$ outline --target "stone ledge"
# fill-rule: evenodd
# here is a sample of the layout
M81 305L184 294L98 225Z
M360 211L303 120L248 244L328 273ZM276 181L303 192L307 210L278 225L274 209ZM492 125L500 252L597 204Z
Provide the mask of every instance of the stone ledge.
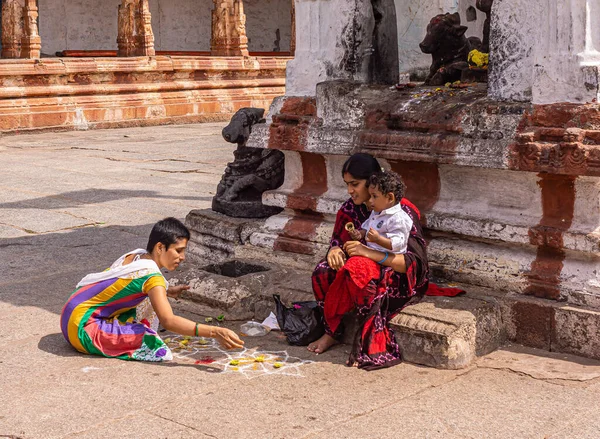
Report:
M192 210L187 216L185 222L191 233L190 245L188 252L192 261L201 265L211 262L221 261L234 257L238 247L242 247L249 239L251 234L259 230L264 223L264 219L233 218L213 211L209 208L199 210Z
M502 312L509 340L528 346L544 349L555 352L563 352L583 356L589 358L600 359L600 311L581 306L570 306L563 303L547 300L543 300L517 294L507 294L502 301Z
M67 58L19 59L1 59L0 64L0 77L18 75L61 75L79 73L87 73L167 71L211 70L215 71L272 70L285 70L287 62L293 58L287 57L222 57L200 56L166 56L160 55L153 57L109 57L87 58Z
M174 303L175 308L201 315L210 316L224 314L228 320L242 320L249 319L264 320L275 307L273 299L273 294L279 294L284 302L288 303L294 301L313 300L310 277L311 273L303 270L296 270L262 260L237 258L223 261L217 265L238 263L264 267L265 271L251 273L235 277L227 276L223 273L215 273L207 271L208 266L200 267L192 267L174 274L169 281L173 284L186 284L190 286L190 290L183 293L181 297L185 302Z

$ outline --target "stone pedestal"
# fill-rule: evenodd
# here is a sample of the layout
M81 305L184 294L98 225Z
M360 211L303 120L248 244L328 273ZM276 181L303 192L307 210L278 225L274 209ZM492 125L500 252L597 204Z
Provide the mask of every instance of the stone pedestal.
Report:
M531 101L537 104L546 104L556 102L589 103L598 100L600 55L598 51L600 43L599 28L600 0L568 0L564 2L545 0L499 0L494 2L492 13L490 65L490 95L497 99Z
M249 243L266 251L287 251L316 261L325 254L336 210L347 197L341 176L341 167L346 158L354 152L370 152L384 164L402 175L408 187L407 197L421 210L429 239L428 251L433 273L446 279L489 288L504 295L511 312L518 313L521 300L532 301L536 313L548 313L547 300L555 300L567 306L583 307L596 317L600 307L600 235L596 232L600 224L600 164L600 112L597 105L556 104L536 105L529 103L494 101L488 97L485 83L461 90L420 87L398 91L346 81L329 81L318 85L316 97L287 97L273 103L270 127L263 127L250 137L249 146L282 149L286 156L286 180L280 188L263 194L263 203L284 208L282 213L268 220L273 226L250 234ZM530 327L516 317L513 336L523 341L550 337L542 326Z

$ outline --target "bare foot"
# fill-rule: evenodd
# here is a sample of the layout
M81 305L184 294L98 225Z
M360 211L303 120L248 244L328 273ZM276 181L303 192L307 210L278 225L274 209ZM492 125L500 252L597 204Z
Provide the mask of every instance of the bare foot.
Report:
M316 341L312 343L308 346L308 350L317 354L323 353L333 346L339 342L329 335L325 334Z

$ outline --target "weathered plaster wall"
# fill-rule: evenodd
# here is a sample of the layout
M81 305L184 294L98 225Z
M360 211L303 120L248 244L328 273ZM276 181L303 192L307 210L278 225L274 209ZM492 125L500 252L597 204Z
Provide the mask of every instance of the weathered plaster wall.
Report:
M117 50L117 19L119 0L39 0L40 13L39 24L42 41L42 52L47 55L54 55L57 51L68 50ZM212 0L149 0L156 50L193 51L206 51L210 50ZM280 29L280 51L289 51L291 26L291 0L249 0L245 3L247 19L247 34L250 40L249 45L250 51L272 51L275 47L276 29Z
M289 51L290 47L291 21L291 0L246 0L244 3L244 10L247 18L246 27L247 36L249 40L248 46L250 51L273 51L277 47L276 40L276 30L279 29L280 33L279 44L278 46L280 51Z
M419 44L425 36L428 23L435 15L446 13L454 13L458 11L461 16L461 23L469 28L466 37L475 36L482 38L483 24L485 20L485 14L476 9L477 20L471 22L467 21L467 8L475 6L476 0L439 0L428 2L420 0L395 0L398 23L398 39L400 66L400 73L406 73L421 69L428 69L431 62L431 56L422 53L419 48Z
M94 0L39 0L39 30L42 40L42 53L53 56L57 51L68 50L87 49L108 50L112 49L116 50L117 26L117 13L120 0L105 0L101 2Z
M212 0L149 0L152 17L152 25L155 38L155 50L188 51L210 51Z

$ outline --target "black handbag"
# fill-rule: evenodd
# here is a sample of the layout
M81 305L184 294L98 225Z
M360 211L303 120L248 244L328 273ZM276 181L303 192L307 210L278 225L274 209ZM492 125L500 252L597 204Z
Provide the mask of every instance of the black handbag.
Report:
M305 346L321 337L325 332L322 311L318 306L316 301L309 301L293 302L291 307L287 307L282 303L279 295L273 295L276 305L276 317L281 330L286 336L288 343L292 345Z

